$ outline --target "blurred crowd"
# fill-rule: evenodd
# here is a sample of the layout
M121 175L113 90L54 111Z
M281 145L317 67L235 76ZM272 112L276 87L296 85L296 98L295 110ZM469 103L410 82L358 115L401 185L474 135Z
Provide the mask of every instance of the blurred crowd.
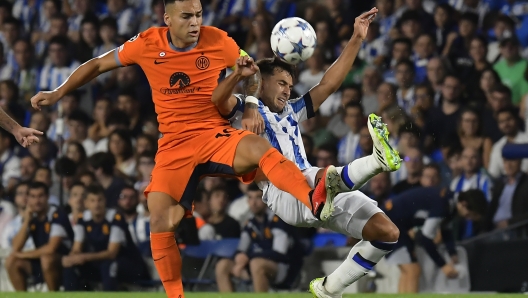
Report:
M340 90L327 100L315 117L302 124L303 141L311 164L318 167L347 164L372 152L372 141L366 125L366 116L372 112L381 115L388 126L391 145L399 149L404 163L399 171L377 175L362 190L381 205L389 197L415 187L444 185L456 193L477 188L486 193L491 211L487 218L478 224L461 223L457 235L458 241L528 219L528 160L505 160L500 152L506 143L527 143L528 135L524 131L528 116L528 0L387 0L365 1L335 0L307 1L281 0L203 0L203 24L216 26L228 32L244 50L256 59L273 56L269 39L274 24L284 17L299 16L311 23L317 33L318 45L312 57L298 67L293 97L304 94L320 81L325 71L336 59L352 34L354 16L376 5L379 12L354 64ZM159 134L148 82L139 67L120 68L95 79L75 92L67 95L53 108L35 112L28 100L39 91L52 90L61 85L76 67L92 58L114 49L140 31L153 26L163 26L164 0L0 0L0 107L20 123L45 132L39 143L25 150L6 132L0 129L0 170L2 185L0 209L0 248L13 252L6 266L15 289L24 289L28 286L22 277L40 269L50 289L58 289L60 283L51 281L57 262L66 268L95 262L100 266L112 266L100 260L150 257L148 208L143 194L153 168ZM286 227L261 204L259 189L223 178L204 178L196 195L194 215L199 240L212 240L243 237L260 230L265 240L271 228L278 227L302 246L319 230ZM101 253L96 257L58 259L46 257L60 249ZM220 263L216 276L244 276L243 267ZM275 243L259 245L270 251L269 259L290 259L288 250L274 256ZM134 278L148 279L146 267L136 266ZM106 289L115 289L115 276L107 276ZM264 270L257 264L250 270L253 276ZM115 252L108 241L127 248ZM259 254L248 247L245 258Z

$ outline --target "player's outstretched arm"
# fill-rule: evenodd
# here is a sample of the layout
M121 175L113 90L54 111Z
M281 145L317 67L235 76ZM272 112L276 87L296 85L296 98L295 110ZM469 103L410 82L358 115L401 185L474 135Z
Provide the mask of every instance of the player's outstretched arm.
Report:
M16 140L18 141L21 146L26 147L34 143L39 143L38 135L43 135L43 132L33 129L20 126L16 121L6 114L4 110L0 108L0 126L7 131L15 136Z
M314 111L316 111L320 106L330 95L338 90L350 70L359 51L362 43L366 37L369 25L375 17L377 12L377 8L372 8L371 10L362 14L355 19L354 28L354 32L350 40L339 57L328 69L322 79L321 82L310 90Z
M40 110L41 106L48 106L53 105L59 101L59 99L63 97L67 94L83 86L101 74L120 67L115 58L115 52L117 49L92 59L81 65L75 70L63 84L53 91L43 91L31 98L31 104L33 108Z

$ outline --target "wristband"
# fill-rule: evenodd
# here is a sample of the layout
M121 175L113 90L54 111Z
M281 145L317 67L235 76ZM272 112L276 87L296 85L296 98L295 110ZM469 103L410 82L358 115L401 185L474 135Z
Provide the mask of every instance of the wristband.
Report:
M258 99L256 97L252 96L247 96L245 99L245 103L250 103L254 104L258 106Z

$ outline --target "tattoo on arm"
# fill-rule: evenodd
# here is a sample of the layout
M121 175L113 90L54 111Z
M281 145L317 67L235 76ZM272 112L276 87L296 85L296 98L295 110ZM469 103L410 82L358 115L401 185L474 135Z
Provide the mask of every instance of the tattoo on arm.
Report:
M8 115L4 110L0 108L0 126L10 133L12 133L13 129L20 125Z
M256 73L244 80L243 84L244 94L246 96L254 96L255 98L259 98L260 94L261 86L261 75L259 69Z

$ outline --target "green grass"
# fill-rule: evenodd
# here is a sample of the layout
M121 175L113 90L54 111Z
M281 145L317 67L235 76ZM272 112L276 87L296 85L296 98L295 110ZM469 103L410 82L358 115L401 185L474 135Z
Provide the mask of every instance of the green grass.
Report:
M97 292L85 292L81 293L0 293L0 298L166 298L164 293L143 292L141 293L119 293ZM469 298L496 297L501 298L528 297L525 295L519 294L515 295L511 294L468 294L464 295L456 294L418 294L410 295L388 294L366 294L344 295L345 298L359 297L376 298L452 298ZM221 293L190 293L185 295L186 298L240 298L244 297L257 298L311 298L311 295L307 293L280 293L262 294L248 293L222 294Z

